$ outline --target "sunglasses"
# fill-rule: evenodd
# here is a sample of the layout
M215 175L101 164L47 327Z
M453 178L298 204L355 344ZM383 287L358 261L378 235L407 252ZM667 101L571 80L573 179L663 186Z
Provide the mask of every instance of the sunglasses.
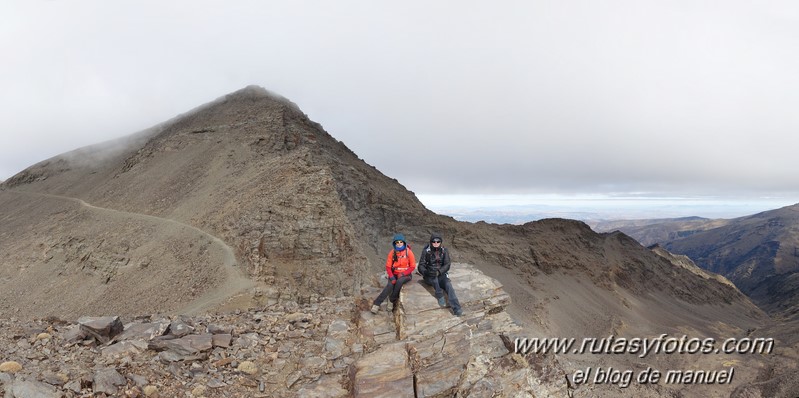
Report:
M441 243L442 241L437 239L435 240L433 240L432 243Z

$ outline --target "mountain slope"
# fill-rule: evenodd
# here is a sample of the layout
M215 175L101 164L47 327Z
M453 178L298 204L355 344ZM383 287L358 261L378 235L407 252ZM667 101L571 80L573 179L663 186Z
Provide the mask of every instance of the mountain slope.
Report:
M193 225L232 244L249 275L272 286L331 295L339 292L352 293L367 265L366 257L345 216L335 187L336 183L326 163L320 161L325 147L342 145L307 120L293 104L261 89L250 87L225 97L134 138L76 151L39 164L9 179L3 186L18 192L44 192L80 199L97 206L153 216ZM330 262L341 267L317 278L318 268L329 272Z
M616 335L645 336L679 332L712 337L745 336L767 324L769 319L733 286L657 255L620 232L598 234L581 222L551 218L519 226L460 222L427 210L411 191L364 162L305 115L290 101L257 87L247 87L133 136L69 152L32 166L0 184L0 292L0 316L71 318L84 315L199 312L235 306L231 296L257 297L272 302L314 303L319 297L358 297L381 269L394 232L403 232L417 254L434 231L442 233L455 261L472 264L502 282L514 300L508 311L534 335L579 337Z
M701 267L725 276L733 282L760 306L770 312L795 317L799 300L799 285L796 281L796 275L799 271L799 204L732 220L727 225L694 234L688 237L665 242L664 247L673 252L689 256Z

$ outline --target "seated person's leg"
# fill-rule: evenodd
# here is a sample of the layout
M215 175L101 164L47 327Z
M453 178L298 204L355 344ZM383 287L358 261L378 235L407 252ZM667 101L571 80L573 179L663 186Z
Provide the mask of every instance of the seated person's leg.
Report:
M462 311L460 304L454 289L450 280L445 275L441 278L443 283L442 289L446 290L450 305L455 315L461 315Z
M394 286L388 281L387 284L378 296L374 301L370 311L375 314L379 311L379 307L386 298L392 293Z
M411 280L411 278L407 276L403 276L403 277L398 278L395 285L393 285L394 287L392 293L391 291L390 300L391 302L396 304L396 303L399 298L400 293L403 285L409 281Z

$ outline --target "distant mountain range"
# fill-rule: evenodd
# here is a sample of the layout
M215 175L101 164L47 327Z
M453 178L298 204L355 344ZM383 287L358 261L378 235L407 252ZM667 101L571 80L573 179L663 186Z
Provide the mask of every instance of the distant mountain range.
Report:
M699 219L699 217L681 217L685 214L701 214L704 218L715 219L734 218L780 207L786 204L782 202L762 201L742 201L736 200L725 202L698 199L690 201L665 198L625 198L621 199L561 198L512 197L484 195L420 195L421 200L432 210L438 213L451 216L460 221L476 222L481 221L496 223L520 224L547 218L564 218L581 220L594 227L600 224L607 224L622 220L624 226L642 225L637 223L676 221ZM598 228L602 231L614 230L609 226ZM498 202L503 204L486 205L491 202Z
M600 231L621 230L645 245L660 244L671 252L688 256L702 268L725 276L750 297L762 308L775 316L799 320L799 204L740 218L712 220L697 218L627 221L598 224L595 229Z
M592 228L599 232L621 231L631 236L645 246L661 243L680 238L689 236L695 233L725 225L730 221L723 219L710 219L699 217L682 217L680 218L656 219L630 220L602 221L592 224Z

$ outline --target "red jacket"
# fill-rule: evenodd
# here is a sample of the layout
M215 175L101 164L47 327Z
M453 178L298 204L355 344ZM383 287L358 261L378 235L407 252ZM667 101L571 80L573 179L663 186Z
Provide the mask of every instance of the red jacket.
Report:
M410 276L416 267L416 263L415 256L407 244L405 249L401 251L391 250L388 254L386 262L386 271L389 278L394 277L399 277L405 275Z

